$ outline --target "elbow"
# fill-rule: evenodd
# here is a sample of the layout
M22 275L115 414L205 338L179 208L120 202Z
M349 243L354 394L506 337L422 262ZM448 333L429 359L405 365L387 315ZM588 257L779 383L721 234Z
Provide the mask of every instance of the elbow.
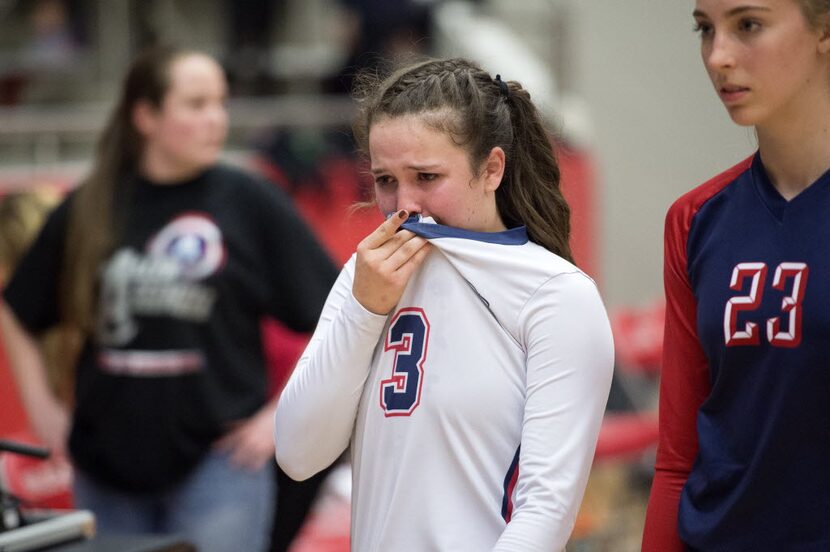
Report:
M316 474L318 470L313 469L308 462L303 461L303 455L296 454L291 451L277 445L276 450L276 460L282 471L292 479L299 482L306 480Z
M279 466L285 474L295 481L303 481L315 475L319 470L315 468L310 460L312 455L302 446L302 435L299 435L284 423L281 423L281 417L277 414L274 429L275 457Z

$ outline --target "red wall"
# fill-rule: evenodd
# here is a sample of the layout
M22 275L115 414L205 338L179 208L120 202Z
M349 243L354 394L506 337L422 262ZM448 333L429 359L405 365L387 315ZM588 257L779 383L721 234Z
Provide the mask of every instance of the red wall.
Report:
M24 429L27 425L27 420L21 403L18 397L12 376L9 369L3 345L3 340L0 338L0 437L9 435Z

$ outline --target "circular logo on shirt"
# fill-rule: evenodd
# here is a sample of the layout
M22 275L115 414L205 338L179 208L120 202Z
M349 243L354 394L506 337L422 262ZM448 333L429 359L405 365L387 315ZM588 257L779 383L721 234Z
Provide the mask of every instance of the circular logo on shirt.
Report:
M197 213L190 213L177 217L165 226L149 243L148 254L155 258L163 258L175 261L181 271L181 275L190 279L201 279L213 274L225 261L225 250L221 231L211 218L205 214Z

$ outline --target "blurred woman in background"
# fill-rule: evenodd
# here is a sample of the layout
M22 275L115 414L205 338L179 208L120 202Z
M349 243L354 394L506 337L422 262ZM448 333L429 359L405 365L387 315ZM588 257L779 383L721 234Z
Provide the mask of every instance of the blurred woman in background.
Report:
M337 271L283 194L270 183L218 162L228 129L226 81L218 62L203 53L158 47L139 56L128 71L120 99L100 139L97 158L89 176L50 216L37 239L16 269L3 293L2 327L12 368L35 433L51 448L54 462L71 461L75 468L75 505L94 511L100 533L177 533L205 551L263 550L267 547L274 506L272 418L276 399L268 400L259 323L267 315L298 331L312 331ZM58 400L47 383L45 365L33 337L56 324L73 330L81 343L70 379L74 391L68 405Z

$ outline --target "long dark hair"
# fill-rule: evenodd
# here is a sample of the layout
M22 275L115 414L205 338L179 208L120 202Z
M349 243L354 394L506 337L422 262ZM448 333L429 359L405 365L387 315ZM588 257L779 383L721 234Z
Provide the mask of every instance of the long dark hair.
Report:
M506 153L506 168L501 184L496 192L496 204L502 220L507 227L525 225L530 239L567 260L573 261L569 245L570 223L570 210L560 190L560 171L554 155L551 138L545 129L540 115L529 94L517 81L498 81L474 63L464 58L421 61L400 69L384 79L370 73L358 75L355 94L359 109L353 125L353 132L360 148L367 154L369 132L373 122L383 117L398 117L411 114L422 115L425 123L450 134L454 141L466 149L474 174L495 146L501 147Z
M99 138L93 168L72 198L62 271L60 295L61 301L61 318L64 326L85 335L91 333L94 323L97 292L98 267L116 243L119 230L114 208L117 187L123 183L125 175L136 170L143 150L144 140L133 124L132 118L135 105L142 100L160 108L170 83L169 71L173 61L189 52L170 46L164 46L145 51L134 60L125 78L120 98Z

